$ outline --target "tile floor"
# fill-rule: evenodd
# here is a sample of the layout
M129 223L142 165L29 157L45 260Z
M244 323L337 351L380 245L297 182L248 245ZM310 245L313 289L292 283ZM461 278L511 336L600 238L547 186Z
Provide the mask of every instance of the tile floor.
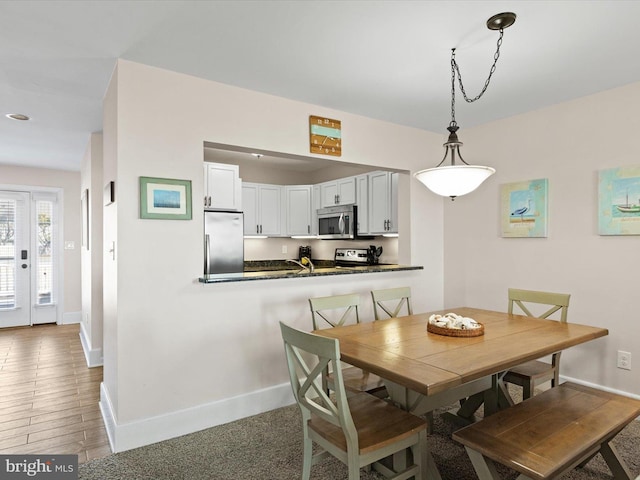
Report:
M76 325L42 325L0 329L0 454L78 454L80 463L111 454L107 435L98 405L100 384L102 380L102 367L91 368L87 367L79 336L80 327Z

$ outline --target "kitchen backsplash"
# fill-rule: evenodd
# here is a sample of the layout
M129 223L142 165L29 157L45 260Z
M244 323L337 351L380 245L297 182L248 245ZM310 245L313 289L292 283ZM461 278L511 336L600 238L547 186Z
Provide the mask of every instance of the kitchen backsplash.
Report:
M379 237L374 240L335 241L308 239L274 238L258 239L244 238L244 255L245 261L288 259L297 259L299 246L311 246L313 259L333 260L336 248L342 247L367 248L371 245L382 246L384 251L379 259L379 263L387 263L394 264L398 262L398 238ZM283 247L286 247L286 253L283 253Z

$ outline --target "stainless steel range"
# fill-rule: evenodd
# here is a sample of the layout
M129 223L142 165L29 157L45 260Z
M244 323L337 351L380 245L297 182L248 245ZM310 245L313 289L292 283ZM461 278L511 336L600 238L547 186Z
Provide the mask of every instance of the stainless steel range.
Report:
M378 264L378 259L382 251L382 247L371 246L369 249L365 248L336 248L334 259L336 266L365 266Z

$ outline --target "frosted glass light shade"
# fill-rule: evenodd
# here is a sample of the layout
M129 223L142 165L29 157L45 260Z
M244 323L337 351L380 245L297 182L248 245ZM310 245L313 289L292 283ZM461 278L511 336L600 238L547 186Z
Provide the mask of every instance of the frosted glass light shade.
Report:
M486 166L466 165L454 165L431 168L419 171L414 174L414 177L424 184L428 188L435 193L442 196L447 196L452 198L470 193L477 188L489 177L495 173L495 169Z

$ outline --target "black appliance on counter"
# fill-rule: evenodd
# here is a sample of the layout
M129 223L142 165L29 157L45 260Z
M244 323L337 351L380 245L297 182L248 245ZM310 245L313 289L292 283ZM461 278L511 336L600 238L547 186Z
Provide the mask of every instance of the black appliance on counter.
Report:
M300 260L304 257L306 257L310 260L312 258L311 253L311 247L309 246L300 246L299 249L298 260Z
M336 248L334 258L335 266L357 266L376 265L382 252L382 247L369 246L369 249L365 248Z

